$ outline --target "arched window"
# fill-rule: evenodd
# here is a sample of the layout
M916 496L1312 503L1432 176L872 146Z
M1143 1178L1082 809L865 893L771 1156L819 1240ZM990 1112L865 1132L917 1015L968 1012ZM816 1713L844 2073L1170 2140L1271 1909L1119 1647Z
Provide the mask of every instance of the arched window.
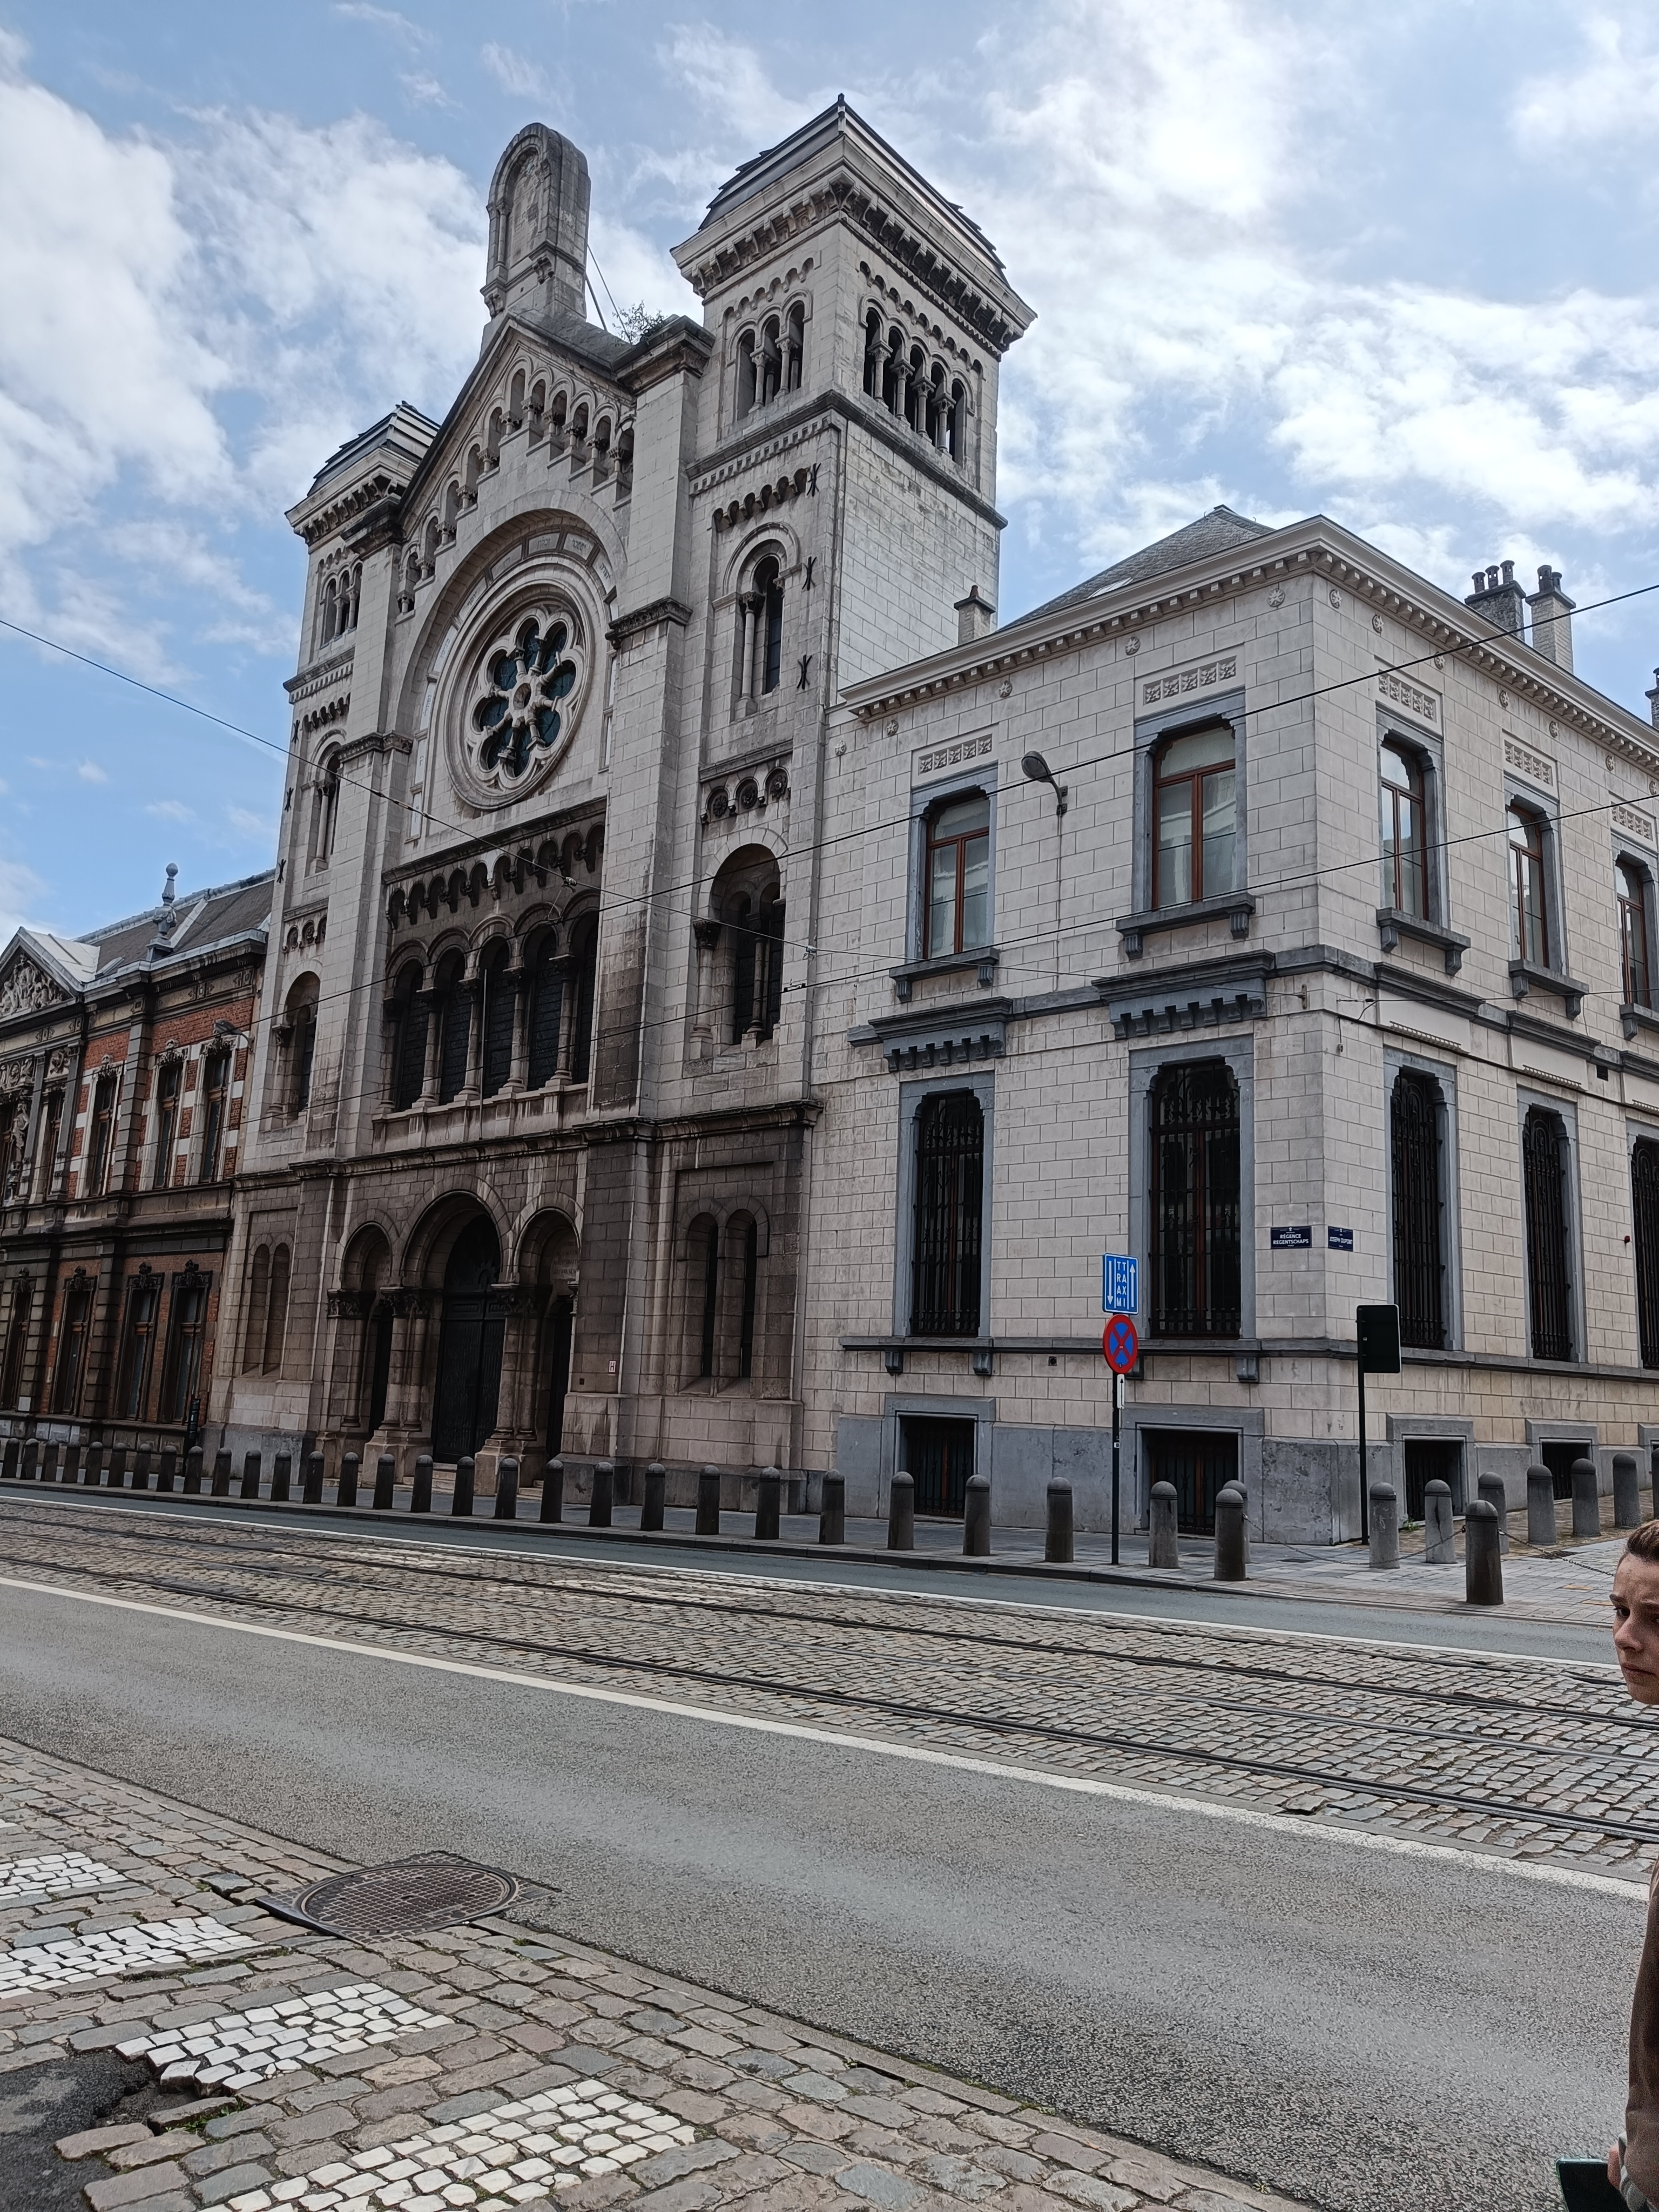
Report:
M517 993L514 981L509 974L510 948L502 942L491 946L480 967L480 988L482 994L482 1048L481 1091L485 1098L496 1095L511 1078Z
M1560 1115L1535 1105L1527 1111L1522 1133L1531 1348L1534 1358L1568 1362L1574 1358L1572 1276L1569 1237L1571 1218L1569 1146Z
M867 396L878 399L881 398L884 361L884 349L881 318L878 311L872 307L866 318L863 378L863 389Z
M802 386L804 373L804 345L805 306L798 301L789 310L786 323L784 337L784 391L788 392L799 390Z
M1649 1369L1659 1368L1659 1142L1645 1138L1636 1141L1632 1151L1633 1239L1637 1285L1641 1364Z
M755 570L751 589L755 603L754 690L763 696L778 690L781 679L783 590L778 562L769 556L760 562Z
M588 437L589 418L589 410L586 402L577 404L570 426L570 431L573 441L580 444L585 442Z
M105 1194L112 1166L118 1079L111 1073L99 1077L94 1091L88 1155L87 1172L82 1197L94 1200Z
M1225 1338L1239 1334L1241 1323L1240 1122L1237 1086L1224 1061L1181 1063L1160 1072L1151 1097L1151 1322L1154 1336Z
M906 343L903 332L895 325L890 331L883 366L881 398L890 413L899 416L902 412L905 382L904 358Z
M280 1373L284 1349L290 1273L290 1255L288 1245L279 1243L270 1257L268 1307L264 1336L261 1365L265 1373Z
M989 798L983 791L949 797L931 811L927 819L926 868L927 897L923 957L942 957L984 946L989 942Z
M967 456L967 421L968 410L966 390L963 383L957 380L953 383L948 415L946 441L950 455L960 465L965 465Z
M1413 753L1396 740L1389 740L1380 749L1381 846L1382 870L1382 904L1420 919L1428 916L1427 842L1424 779L1420 763Z
M531 966L527 1030L528 1088L538 1090L557 1073L564 975L553 933L548 932L538 945Z
M447 1463L477 1452L495 1427L505 1322L505 1302L494 1290L500 1269L500 1244L492 1221L482 1213L457 1237L445 1270L437 1385L433 1410L432 1450L434 1458Z
M438 1096L440 1104L452 1102L465 1086L467 1076L471 1024L471 994L465 981L462 955L453 951L439 964L434 996L440 1030Z
M182 1062L175 1058L161 1062L155 1078L155 1122L151 1188L164 1190L172 1182L182 1076Z
M903 416L908 427L920 433L925 427L927 385L927 368L926 356L920 345L910 349L904 380Z
M230 1053L223 1048L210 1051L204 1059L203 1079L203 1142L198 1181L204 1184L217 1180L222 1172L222 1159L228 1112L230 1066Z
M1543 823L1540 815L1516 801L1509 805L1509 848L1510 862L1511 957L1540 968L1548 967L1551 950L1547 908Z
M268 1247L263 1243L256 1249L250 1265L246 1318L241 1366L244 1372L257 1371L263 1364L270 1294L270 1254Z
M757 403L758 391L755 332L747 330L738 337L737 349L736 416L740 420L752 410Z
M726 1030L731 1044L771 1036L780 1015L785 911L776 861L766 849L750 847L732 855L717 875L711 899L726 948L728 1000Z
M1401 1342L1418 1348L1442 1350L1446 1345L1444 1210L1442 1159L1443 1098L1438 1086L1429 1075L1407 1068L1395 1076L1390 1103L1394 1274Z
M317 633L317 650L320 650L334 639L338 625L339 601L338 578L331 575L325 586L321 596L319 612Z
M508 420L511 427L515 429L520 426L525 412L526 376L523 368L515 371L510 383L507 406Z
M392 999L392 1100L394 1111L408 1110L418 1102L423 1090L428 1036L428 1007L422 991L422 972L418 961L407 963L398 975Z
M362 563L356 563L342 583L342 627L343 630L355 631L358 620L362 584Z
M1232 728L1224 723L1173 738L1161 747L1155 763L1154 799L1155 817L1153 907L1164 908L1219 896L1236 889L1235 746Z
M737 1344L736 1376L744 1382L753 1378L755 1334L758 1274L758 1224L750 1214L734 1215L727 1226L728 1253L738 1285Z
M923 1336L975 1336L980 1333L984 1131L982 1109L973 1092L948 1092L925 1099L917 1115L910 1334Z
M782 365L780 324L775 316L767 321L761 334L759 370L759 404L765 406L776 398L781 388Z
M1616 870L1620 931L1621 972L1625 1005L1652 1007L1649 954L1650 930L1647 878L1643 871L1629 860L1620 860Z
M576 1085L586 1084L590 1077L595 1000L598 923L595 916L585 916L574 925L571 933L571 962L573 993L571 1063L571 1079Z
M312 859L314 866L326 866L331 856L336 836L341 775L340 758L337 751L331 751L321 764L314 789L312 843Z
M690 1266L696 1321L696 1376L700 1379L714 1379L719 1311L720 1272L720 1242L718 1226L710 1217L694 1222L690 1236Z
M286 1026L288 1030L284 1108L290 1117L296 1117L307 1111L310 1103L315 1050L319 985L315 976L303 976L295 982L289 994Z

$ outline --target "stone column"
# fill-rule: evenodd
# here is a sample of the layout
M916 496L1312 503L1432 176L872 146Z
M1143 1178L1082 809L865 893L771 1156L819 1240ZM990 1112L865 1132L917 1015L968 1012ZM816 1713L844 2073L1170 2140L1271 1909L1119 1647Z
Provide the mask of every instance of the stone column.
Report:
M341 1290L327 1293L326 1310L329 1334L324 1372L331 1379L325 1418L327 1426L356 1431L367 1413L363 1398L364 1320L371 1305L367 1293Z
M521 962L508 969L504 981L514 994L513 1043L510 1072L503 1091L516 1094L523 1091L526 1086L528 1065L528 1029L531 975Z
M393 1316L386 1407L382 1426L388 1441L411 1442L429 1426L422 1401L430 1321L435 1300L433 1294L421 1288L393 1290L387 1294Z
M476 971L463 977L457 988L468 1008L468 1044L466 1072L459 1097L476 1102L482 1097L482 1067L483 1041L483 985L482 975Z
M714 1033L714 992L715 956L722 926L716 921L703 919L693 922L693 932L696 951L696 1014L691 1040L692 1057L700 1060L712 1058L719 1048Z
M561 1084L568 1084L571 1077L575 1027L575 1007L574 988L576 972L574 963L568 957L562 956L552 963L558 975L560 988L560 1021L556 1079Z
M414 994L425 1006L427 1012L427 1028L425 1060L422 1091L417 1103L425 1107L436 1103L439 1086L442 1028L438 993L433 988L426 988Z
M490 1443L500 1451L517 1457L526 1477L537 1473L544 1449L544 1438L538 1436L535 1419L536 1370L541 1299L534 1289L510 1287L493 1294L505 1310L504 1339L496 1421Z
M755 673L757 618L763 602L758 594L746 593L740 597L741 653L739 696L744 711L752 711L755 699Z

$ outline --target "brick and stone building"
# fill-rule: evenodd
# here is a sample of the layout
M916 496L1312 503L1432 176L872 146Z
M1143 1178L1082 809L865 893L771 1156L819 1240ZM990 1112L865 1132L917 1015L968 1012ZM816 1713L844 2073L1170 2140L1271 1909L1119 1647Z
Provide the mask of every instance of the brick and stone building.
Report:
M161 900L149 910L72 939L24 927L0 954L0 1434L77 1447L181 1444L213 1386L235 1169L244 1138L244 1088L257 1017L272 880L270 872L200 892L176 896L172 867ZM280 1306L270 1353L282 1357Z

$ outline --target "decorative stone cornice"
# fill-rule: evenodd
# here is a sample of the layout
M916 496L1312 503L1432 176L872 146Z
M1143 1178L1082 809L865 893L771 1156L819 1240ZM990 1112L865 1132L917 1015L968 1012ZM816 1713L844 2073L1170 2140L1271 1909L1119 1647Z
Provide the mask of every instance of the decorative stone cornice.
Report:
M620 650L634 637L665 622L684 628L692 619L692 609L672 597L663 597L618 616L607 628L606 636L614 649Z
M684 317L675 317L647 334L616 372L618 385L636 400L656 385L677 374L700 378L715 347L714 335Z
M308 548L340 529L390 496L394 503L400 498L404 486L387 471L381 469L351 487L339 496L294 526Z
M283 687L293 704L297 705L326 690L331 685L349 677L355 659L355 637L352 641L325 659L315 662L285 681Z

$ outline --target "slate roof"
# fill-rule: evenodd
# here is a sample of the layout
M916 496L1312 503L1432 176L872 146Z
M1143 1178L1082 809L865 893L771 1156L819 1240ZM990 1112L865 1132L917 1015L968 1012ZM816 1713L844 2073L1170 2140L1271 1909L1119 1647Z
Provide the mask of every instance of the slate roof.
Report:
M177 919L170 940L173 954L197 953L210 946L264 928L270 921L275 871L268 870L260 874L197 892L179 894L172 906ZM80 943L96 955L96 975L101 978L121 968L144 960L167 907L160 902L142 913L88 932Z
M1224 504L1167 536L1143 548L1078 586L1034 609L1023 621L1084 604L1121 586L1136 583L1273 534L1273 529L1240 514Z

